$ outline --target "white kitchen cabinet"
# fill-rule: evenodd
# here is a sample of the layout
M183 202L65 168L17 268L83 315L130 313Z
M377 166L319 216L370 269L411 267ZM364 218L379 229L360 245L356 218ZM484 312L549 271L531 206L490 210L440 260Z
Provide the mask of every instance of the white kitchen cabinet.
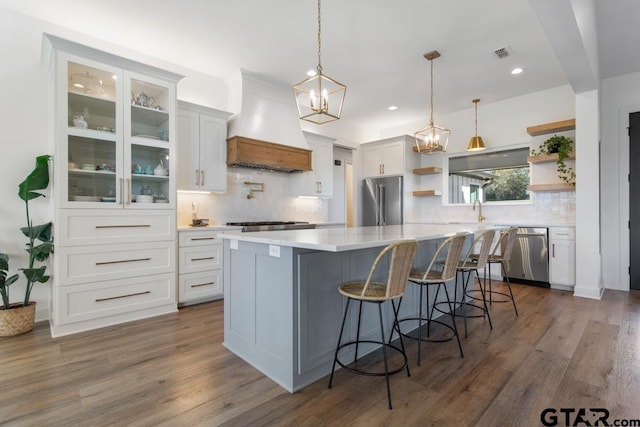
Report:
M216 230L209 230L193 229L179 232L178 291L178 300L181 305L201 302L223 298L223 255L222 241L218 239Z
M178 101L178 143L177 147L178 155L177 186L178 190L189 190L225 192L227 184L227 148L226 144L227 130L227 119L232 114L182 101Z
M363 167L364 177L386 176L395 175L403 175L405 172L405 160L406 142L404 137L400 137L382 141L379 141L363 144L362 150L363 156Z
M49 68L53 74L55 145L53 168L53 202L56 233L56 255L53 259L53 286L51 328L53 337L176 311L175 260L175 197L176 85L181 76L46 34L44 46L46 57L52 61Z
M575 267L576 263L575 256L575 228L571 227L552 227L549 229L550 249L549 281L552 287L556 287L562 289L575 286Z
M290 184L291 194L294 196L301 196L327 198L333 197L333 143L336 139L324 137L320 135L304 132L305 137L309 145L309 149L312 150L312 171L292 174Z

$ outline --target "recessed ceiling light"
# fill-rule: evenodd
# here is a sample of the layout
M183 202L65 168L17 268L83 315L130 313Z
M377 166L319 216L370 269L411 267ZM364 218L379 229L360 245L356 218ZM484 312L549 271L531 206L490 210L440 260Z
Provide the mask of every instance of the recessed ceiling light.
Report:
M386 108L390 111L394 111L398 109L398 106L394 105L390 105L390 106Z
M306 72L307 76L311 77L316 76L317 73L316 70L310 70Z
M524 71L523 68L519 67L515 67L511 72L512 75L517 75L523 72Z

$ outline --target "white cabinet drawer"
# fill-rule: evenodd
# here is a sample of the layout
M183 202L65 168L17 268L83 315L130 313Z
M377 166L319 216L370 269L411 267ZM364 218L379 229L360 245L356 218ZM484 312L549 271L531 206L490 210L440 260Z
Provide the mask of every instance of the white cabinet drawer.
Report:
M183 231L179 232L179 247L194 246L200 246L218 243L222 242L217 236L216 232L212 230L203 230L201 231Z
M63 209L58 211L56 229L56 246L89 245L96 245L110 243L129 243L168 240L175 240L175 230L176 226L175 211L157 211L149 210L145 211L125 210L121 212L113 210L108 212L96 210Z
M99 288L92 284L86 284L62 287L59 290L59 296L56 309L58 323L64 324L90 320L104 317L117 315L175 302L175 274L162 274L126 279L101 281Z
M59 283L67 285L146 275L165 273L173 273L175 269L175 244L171 242L152 242L121 245L109 245L61 248L56 251L56 258L57 272Z
M192 273L180 274L179 279L179 302L186 302L197 299L204 298L209 298L223 295L223 270L214 270Z
M551 227L549 230L549 236L550 240L575 240L575 227Z
M179 248L179 272L180 274L210 270L218 268L222 268L222 259L223 253L222 244L215 244L215 245L196 247Z

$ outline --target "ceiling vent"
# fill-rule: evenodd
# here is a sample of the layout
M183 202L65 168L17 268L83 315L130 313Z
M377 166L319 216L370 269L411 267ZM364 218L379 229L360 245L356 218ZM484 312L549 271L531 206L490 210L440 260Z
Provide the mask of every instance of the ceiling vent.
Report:
M493 51L496 56L500 59L503 59L514 55L514 51L511 47L507 45L507 46L497 49Z

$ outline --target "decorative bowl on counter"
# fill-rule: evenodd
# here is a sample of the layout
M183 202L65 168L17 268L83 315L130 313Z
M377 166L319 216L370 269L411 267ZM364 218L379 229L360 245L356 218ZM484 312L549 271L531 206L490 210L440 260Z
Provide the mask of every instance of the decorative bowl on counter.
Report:
M201 219L194 218L192 221L191 226L198 227L203 227L208 226L209 222L209 219L207 218L199 218Z

